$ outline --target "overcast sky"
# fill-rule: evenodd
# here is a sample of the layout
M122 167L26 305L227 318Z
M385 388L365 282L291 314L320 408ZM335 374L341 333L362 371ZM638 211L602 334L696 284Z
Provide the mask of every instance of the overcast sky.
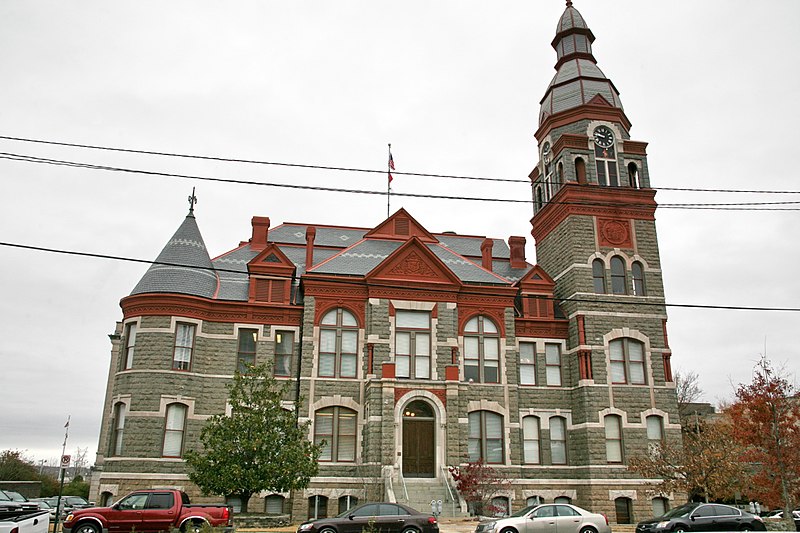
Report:
M563 0L486 0L158 2L4 0L0 6L0 135L156 151L344 167L384 169L389 142L398 171L524 179L537 162L538 103L554 73L555 53L551 45ZM618 88L636 140L647 141L652 187L797 191L798 68L800 2L727 0L574 0L597 38L593 50L599 66ZM192 187L197 187L197 220L212 257L249 238L251 216L270 216L273 227L284 221L374 227L386 217L386 197L305 191L74 168L0 159L0 238L1 242L153 260L184 218ZM59 456L68 414L73 416L68 451L88 446L90 459L96 450L111 347L108 336L122 316L119 304L145 272L147 265L2 247L0 317L0 449L15 448L41 460ZM718 306L799 307L798 211L733 211L659 208L656 216L668 303ZM708 402L732 398L735 384L749 380L755 362L763 352L794 376L798 366L797 340L800 312L670 308L668 328L674 368L697 371ZM0 152L189 175L385 191L385 175L223 163L97 151L0 140ZM535 261L530 205L392 197L391 210L404 207L428 229L494 237L527 236L527 260ZM393 191L530 200L530 185L396 176ZM800 195L712 193L658 190L658 204L800 201Z

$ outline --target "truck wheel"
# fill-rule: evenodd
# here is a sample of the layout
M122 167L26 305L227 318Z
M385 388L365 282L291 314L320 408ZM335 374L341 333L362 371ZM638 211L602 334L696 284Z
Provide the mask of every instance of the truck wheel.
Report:
M72 531L75 533L100 533L100 528L96 524L89 522L83 522L74 527Z
M204 522L196 521L191 521L193 522L188 522L184 524L181 528L181 533L201 533L203 529ZM75 532L78 533L89 533L87 532Z

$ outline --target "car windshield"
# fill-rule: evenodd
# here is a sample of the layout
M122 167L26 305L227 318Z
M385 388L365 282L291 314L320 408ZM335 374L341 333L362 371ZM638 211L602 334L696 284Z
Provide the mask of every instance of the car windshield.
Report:
M4 491L0 490L0 501L12 501L10 497L7 496Z
M509 516L512 517L521 517L526 515L538 506L539 505L533 505L526 507L519 511Z
M8 497L12 499L13 501L24 502L28 500L23 496L17 492L13 491L5 491Z
M691 511L696 508L696 505L688 504L683 505L673 509L664 514L661 518L671 518L684 517L688 516Z

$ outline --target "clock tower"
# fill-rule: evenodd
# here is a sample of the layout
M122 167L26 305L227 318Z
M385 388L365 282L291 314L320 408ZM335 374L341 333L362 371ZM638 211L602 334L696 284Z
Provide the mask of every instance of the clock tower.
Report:
M630 138L631 125L614 84L599 68L591 47L596 38L572 2L568 1L551 44L557 52L556 73L542 97L537 137L540 161L530 175L533 189L534 211L531 230L536 243L537 262L555 281L554 296L569 322L568 355L577 374L576 402L582 405L583 420L573 420L589 444L605 439L608 445L610 435L646 428L648 438L681 439L666 327L666 312L655 220L655 191L651 188L645 143ZM606 457L608 463L626 463L622 453ZM592 432L592 426L605 431Z

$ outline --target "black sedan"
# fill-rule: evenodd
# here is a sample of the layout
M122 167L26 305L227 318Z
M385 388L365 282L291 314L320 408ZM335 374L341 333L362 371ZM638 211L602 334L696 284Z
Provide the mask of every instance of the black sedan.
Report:
M675 533L693 531L767 531L761 517L742 511L734 507L726 505L709 503L689 503L673 509L662 516L643 521L637 524L636 533Z
M322 518L300 524L297 533L360 533L364 531L373 531L383 533L439 533L438 521L431 515L421 513L408 506L395 503L366 503L345 512L334 518Z

